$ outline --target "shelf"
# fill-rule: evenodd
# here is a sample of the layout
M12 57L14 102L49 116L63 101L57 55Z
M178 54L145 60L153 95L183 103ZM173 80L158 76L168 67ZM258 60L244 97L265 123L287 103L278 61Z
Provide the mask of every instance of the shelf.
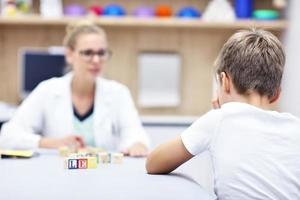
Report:
M91 18L96 21L99 25L105 26L118 27L153 27L164 28L162 27L171 28L183 28L218 29L236 29L256 27L267 29L278 30L285 30L287 27L287 20L267 21L243 20L233 22L206 22L196 19L197 20L191 19L165 18L164 19L158 18L148 19L128 17L112 18L114 17L103 17L95 18ZM72 21L83 18L76 18L66 17L55 19L44 18L37 16L25 16L20 17L0 17L0 25L35 25L39 26L44 25L65 25Z

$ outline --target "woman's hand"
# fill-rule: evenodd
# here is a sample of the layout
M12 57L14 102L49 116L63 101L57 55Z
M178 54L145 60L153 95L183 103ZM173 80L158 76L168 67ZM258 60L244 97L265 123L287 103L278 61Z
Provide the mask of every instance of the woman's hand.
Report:
M66 136L68 137L60 138L41 138L40 142L39 143L39 147L42 148L55 148L57 149L61 147L66 146L72 149L78 149L84 147L84 142L82 138L78 136Z
M148 150L146 146L142 143L140 142L136 142L138 143L134 143L133 145L123 152L126 155L133 157L144 157L148 155Z

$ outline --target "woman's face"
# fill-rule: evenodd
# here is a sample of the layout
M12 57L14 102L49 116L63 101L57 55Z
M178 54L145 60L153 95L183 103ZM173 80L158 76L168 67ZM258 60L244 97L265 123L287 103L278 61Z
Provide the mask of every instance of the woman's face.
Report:
M109 51L107 47L107 43L106 39L103 35L94 33L87 34L83 34L78 36L74 49L67 49L66 55L67 61L72 67L75 76L79 76L87 80L94 81L97 77L97 76L103 72L103 68L109 56Z

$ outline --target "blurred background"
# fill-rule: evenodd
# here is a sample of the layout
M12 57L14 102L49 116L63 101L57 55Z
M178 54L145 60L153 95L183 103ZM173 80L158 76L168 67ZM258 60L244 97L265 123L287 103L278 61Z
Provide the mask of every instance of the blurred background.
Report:
M300 117L299 97L300 85L297 81L300 72L298 51L300 43L300 27L298 9L300 9L300 1L293 0L167 0L40 0L1 0L0 39L0 122L7 121L13 114L15 109L40 81L56 76L62 76L65 71L64 50L61 46L66 26L70 21L86 18L94 20L107 31L109 46L113 54L105 70L104 77L118 81L128 86L131 91L145 127L153 140L154 146L178 134L192 123L195 119L211 109L211 101L214 89L214 61L220 49L229 36L238 30L250 28L262 28L270 31L280 38L285 47L287 55L287 62L284 75L281 100L272 107L276 110L290 112ZM206 164L202 171L197 168L196 177L200 180L209 180L210 173ZM204 187L212 189L212 182L201 182Z

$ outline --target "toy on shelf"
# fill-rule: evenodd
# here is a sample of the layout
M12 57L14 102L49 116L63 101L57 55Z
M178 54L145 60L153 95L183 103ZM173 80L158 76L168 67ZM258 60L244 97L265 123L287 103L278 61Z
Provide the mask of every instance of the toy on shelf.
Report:
M85 8L85 7L82 6L78 4L69 4L71 5L67 5L64 9L64 15L69 16L83 16L87 14L87 12Z
M156 7L155 11L155 15L158 17L171 17L173 13L172 10L173 9L169 6L165 5L160 5Z
M153 8L149 7L144 7L144 6L142 7L138 7L138 8L134 10L133 15L138 18L150 18L155 17L155 12Z
M201 14L196 8L189 6L188 7L184 7L180 9L176 15L177 17L184 18L198 18L202 15Z
M252 17L253 8L253 4L254 4L253 0L235 0L235 9L236 17L240 19L248 19Z
M273 0L273 6L278 9L282 9L287 7L287 0Z
M59 18L63 16L63 8L62 1L60 0L40 0L40 13L42 17L50 17Z
M93 15L99 16L103 14L103 8L100 6L98 6L94 5L95 6L91 6L89 9L90 13L95 14Z
M32 3L32 1L30 0L1 0L1 12L2 16L9 16L9 17L21 15L29 14L31 9Z
M213 21L222 22L230 22L235 21L235 14L234 10L231 5L227 0L212 0L208 5L203 14L203 15L202 19L205 21L209 21L209 22Z
M127 15L126 14L126 13L125 9L121 6L117 4L111 4L107 5L105 8L104 6L103 15L106 16L113 16L118 17Z
M277 11L273 10L255 10L253 13L253 18L257 20L277 20L279 17L279 13Z

